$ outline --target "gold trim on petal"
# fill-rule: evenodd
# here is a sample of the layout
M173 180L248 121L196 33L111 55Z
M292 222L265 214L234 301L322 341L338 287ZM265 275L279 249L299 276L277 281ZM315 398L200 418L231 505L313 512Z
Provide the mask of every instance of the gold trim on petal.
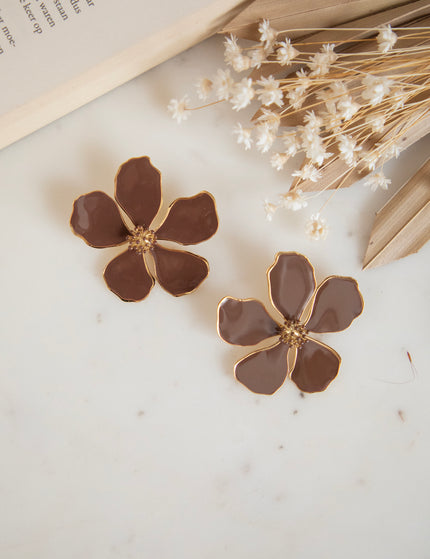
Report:
M145 225L149 229L152 223L155 221L161 210L163 205L163 197L162 178L162 174L160 170L152 164L151 158L148 156L136 156L128 159L120 165L115 175L114 180L114 199L123 212L124 212L133 224L134 226L141 225ZM129 216L127 211L117 199L117 180L120 172L124 166L132 161L138 159L147 159L152 168L158 173L160 180L160 201L159 206L157 211L153 217L150 223L146 224L134 223L133 219Z
M171 209L176 202L182 200L187 200L198 197L202 194L207 194L211 198L214 205L215 214L217 218L217 226L214 232L208 237L203 241L196 243L185 244L180 242L176 240L172 241L168 239L159 239L167 242L173 242L182 246L192 246L201 242L205 242L211 239L215 235L219 228L219 216L217 208L216 201L214 197L209 191L204 190L192 196L186 196L177 198L171 202L167 209L165 216L162 221L157 227L155 233L157 233L162 227L166 221L169 216Z
M298 355L301 350L297 349L295 358L294 365L289 373L289 379L296 385L299 390L308 394L320 393L325 391L337 377L339 373L342 361L341 356L330 346L314 338L308 336L308 340L315 343L320 346L328 350L335 355L338 360L338 366L336 374L323 390L317 391L308 391L304 389L299 387L292 378L297 362Z
M171 295L175 297L181 297L192 293L198 289L201 285L207 278L209 274L210 270L210 266L208 261L203 257L197 254L187 251L180 249L174 249L168 248L157 242L154 248L149 251L145 254L150 254L153 260L154 264L154 275L158 285L165 291ZM190 255L199 259L206 264L207 272L205 276L196 287L189 291L177 294L172 293L165 288L160 281L157 272L157 268L153 252L157 247L170 252L177 252L184 253Z
M279 329L278 333L265 339L269 340L276 336L280 336L280 333L282 326L278 321L271 316L266 307L262 302L254 298L247 298L243 299L230 296L226 296L220 300L217 306L217 332L220 338L226 343L232 346L237 347L252 347L252 345L259 345L257 344L253 344L249 346L245 346L232 343L224 339L220 332L219 310L224 301L228 299L244 303L252 301L257 302L262 306L264 310L267 314L277 325Z
M255 394L271 396L277 393L280 389L284 385L287 378L290 378L291 373L289 369L289 353L291 352L291 348L288 348L285 361L286 372L284 380L278 388L273 392L267 394L260 392L256 392L252 390L245 384L240 381L237 377L237 367L245 360L263 351L269 351L279 345L284 345L279 341L274 344L270 346L261 348L254 351L246 355L241 359L235 363L234 368L234 374L235 380L245 387L251 392Z
M364 309L364 300L356 279L349 276L331 275L324 279L320 284L316 286L314 293L309 302L310 304L309 309L305 308L300 318L300 320L305 326L310 320L312 316L315 306L317 294L322 286L332 279L339 279L351 281L355 284L361 303L361 309L360 313L356 316L354 318L349 325L341 330L337 330L333 332L320 332L323 333L330 333L341 332L347 330L351 326L352 322L362 314Z
M102 193L113 201L118 210L119 218L120 216L121 221L128 232L130 233L130 229L124 220L118 205L115 199L111 197L103 191L97 190L95 191L91 191L81 195L74 199L72 209L72 213L69 220L69 225L72 232L75 236L82 239L86 244L92 248L100 249L107 248L112 248L122 246L127 243L127 238L122 242L118 244L112 244L106 245L102 247L97 247L91 244L86 240L84 236L76 232L73 226L72 221L73 216L75 211L75 205L77 201L81 198L89 195L95 193Z
M268 285L269 297L271 303L273 307L278 314L283 317L283 321L286 318L282 314L277 308L272 298L271 290L270 273L277 263L280 257L287 254L299 256L305 259L308 263L312 270L314 282L316 286L316 281L315 270L309 259L305 256L300 253L293 251L284 252L280 251L276 254L274 263L267 269L266 276ZM311 295L308 301L310 301L313 295ZM300 317L294 317L298 319ZM304 310L306 310L306 306Z
M103 273L103 279L106 285L109 290L120 299L125 302L139 302L145 300L150 293L153 288L155 284L155 279L150 271L147 263L143 255L138 255L136 252L136 256L141 258L144 264L147 273L151 280L151 285L149 289L147 294L142 298L137 299L133 298L134 299L128 299L124 298L118 293L111 288L107 281L105 274L107 269L111 264L115 260L121 256L129 252L134 252L128 249L127 250L117 255L108 262L104 268Z

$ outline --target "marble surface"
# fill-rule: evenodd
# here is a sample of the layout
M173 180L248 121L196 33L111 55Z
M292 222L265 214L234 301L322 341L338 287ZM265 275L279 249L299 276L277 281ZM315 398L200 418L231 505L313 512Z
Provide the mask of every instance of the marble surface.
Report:
M290 175L275 173L264 158L237 147L230 132L238 117L225 106L204 110L179 127L165 113L169 99L191 90L196 78L213 72L223 61L219 38L213 38L16 144L0 152L2 195L0 207L1 240L0 435L0 557L5 559L224 558L357 559L423 559L430 554L430 424L428 352L429 276L430 245L411 257L379 269L361 272L361 264L375 211L389 198L390 192L369 193L361 183L335 196L326 210L331 235L321 244L309 241L302 232L306 216L319 208L321 198L303 213L278 213L271 224L264 219L262 199L286 190ZM163 173L164 203L206 189L216 196L221 223L216 237L194 248L211 262L211 276L193 296L174 299L157 286L145 302L134 304L121 303L103 284L102 270L118 249L94 250L72 235L68 223L74 198L85 192L100 188L112 195L114 174L123 160L146 154ZM248 351L222 343L216 332L216 305L223 296L255 297L268 304L266 272L278 250L304 252L315 266L318 280L332 274L356 276L365 300L365 313L345 332L321 337L343 357L340 374L325 393L302 396L290 381L273 397L254 396L232 378L233 363ZM430 141L426 137L387 168L394 192L428 156ZM418 374L414 375L406 352L410 352Z

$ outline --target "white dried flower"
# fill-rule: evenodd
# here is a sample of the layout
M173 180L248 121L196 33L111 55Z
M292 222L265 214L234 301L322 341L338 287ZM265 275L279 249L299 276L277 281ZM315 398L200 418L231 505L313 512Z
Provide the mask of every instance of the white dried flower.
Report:
M296 127L296 129L300 136L300 147L302 147L306 148L307 145L312 142L315 136L318 136L318 132L315 132L311 127L307 126L300 126L300 125Z
M227 36L224 43L225 49L224 57L226 64L232 66L236 72L241 72L246 70L250 68L250 60L248 56L244 55L241 47L237 43L237 37L231 34L228 38Z
M324 44L321 49L321 52L326 55L328 59L330 64L334 64L338 57L338 55L334 52L335 44Z
M279 207L279 206L265 199L264 204L264 208L266 215L266 220L268 221L272 221L273 216L276 211Z
M275 104L280 107L282 106L283 93L280 87L280 83L271 76L267 77L269 78L261 77L263 78L256 83L263 87L257 90L258 98L262 104L267 106L273 104Z
M225 48L224 57L226 64L231 65L234 58L238 56L242 55L242 51L241 47L237 43L237 39L234 35L230 34L230 36L225 38L224 44Z
M289 157L294 157L296 154L299 148L297 141L295 132L284 132L281 137L283 141L285 152Z
M320 76L324 75L328 73L330 69L330 65L327 57L322 53L317 53L310 58L310 62L307 64L311 71L310 76L314 77L316 76Z
M309 88L312 83L312 81L307 72L302 68L296 72L296 84L304 91Z
M359 104L354 102L351 97L348 95L339 100L337 103L337 109L340 117L345 121L349 120L357 113L360 108Z
M213 83L210 79L206 78L200 78L196 84L197 94L199 99L203 100L207 99L211 91L212 91Z
M286 153L274 153L271 158L270 160L271 166L275 168L277 171L281 171L283 168L289 157Z
M331 156L332 154L326 152L326 149L323 143L323 139L319 135L319 117L313 118L311 117L307 125L296 127L299 129L301 136L301 147L304 148L306 155L313 164L322 165L325 159Z
M370 186L372 191L376 191L379 187L384 190L387 190L389 185L391 184L391 180L385 177L385 175L380 171L373 174L367 177L364 183L366 186Z
M399 87L392 91L390 97L391 108L394 112L398 110L403 108L405 104L409 99L411 93L404 91L402 87Z
M243 145L246 151L250 149L253 141L251 135L253 130L249 128L243 128L241 123L237 123L232 132L237 135L237 143Z
M319 213L313 214L307 222L305 228L306 235L312 240L323 240L327 237L328 231L328 227L325 219L321 217Z
M341 100L348 98L348 88L346 84L341 80L336 80L328 85L328 87L320 89L316 92L317 99L324 101L327 107L330 112L334 113L336 104Z
M317 90L316 95L317 99L324 102L328 112L331 114L336 114L337 110L336 106L337 98L333 93L330 88L324 88Z
M344 81L340 80L335 81L329 85L329 87L333 94L335 96L339 99L343 96L348 95L348 88Z
M187 106L189 102L189 98L186 94L181 100L171 99L169 103L167 108L173 119L180 123L188 118L189 114L189 110Z
M383 132L385 124L385 117L382 115L374 115L366 117L365 121L371 128L372 132L376 133L379 132Z
M338 56L334 51L335 44L325 44L321 49L321 51L314 54L309 60L308 64L307 64L311 71L310 77L326 75L328 73L331 65L335 62Z
M230 101L233 105L232 109L238 111L249 105L251 101L254 97L255 93L254 89L252 87L253 83L251 78L244 78L239 82L235 83L232 89Z
M272 111L263 107L261 110L262 114L257 118L257 122L265 122L275 134L280 126L281 118L280 114Z
M325 160L332 156L333 154L326 151L326 147L324 146L322 138L319 136L314 136L312 140L307 142L303 146L305 149L306 156L310 161L312 163L316 165L321 166Z
M371 171L375 170L377 164L379 159L380 159L380 154L375 148L373 151L369 151L363 155L361 162L362 161L366 164L367 168Z
M270 149L274 142L276 138L276 136L271 129L267 124L263 123L263 124L256 126L256 138L257 136L256 143L257 149L262 153L266 153Z
M302 181L309 180L312 182L316 182L322 177L321 171L317 169L313 164L307 163L300 169L293 172L292 175L297 177L301 179Z
M385 53L391 50L396 42L398 37L392 30L389 24L381 28L377 37L378 48L379 52Z
M342 134L337 137L337 144L339 151L339 157L349 165L353 165L356 161L356 153L361 151L362 147L356 145L356 141L353 137L349 135Z
M251 66L251 60L248 56L241 54L236 56L231 60L231 65L235 71L239 73L248 70Z
M260 40L264 45L265 50L272 50L272 49L277 37L277 31L272 28L268 20L264 19L258 26L258 30L260 34Z
M218 100L227 100L230 98L233 86L234 86L234 81L230 73L229 69L226 70L218 69L216 75L213 80L213 86Z
M329 111L321 113L326 130L330 130L334 132L340 131L340 127L342 123L342 119L335 109L334 112Z
M382 154L383 158L384 161L388 161L388 160L393 158L393 157L397 159L399 156L402 150L399 146L399 145L394 142L391 142L388 146L384 148L384 150Z
M286 209L294 211L297 211L307 206L307 201L303 197L303 193L301 189L296 189L298 190L293 190L289 192L280 196L282 206Z
M298 50L292 45L290 39L287 38L284 42L279 42L278 47L275 52L278 63L283 66L292 63L290 62L300 54Z
M259 69L260 68L262 63L266 61L266 53L262 47L258 47L249 51L248 50L248 55L250 62L250 67Z
M322 119L318 116L317 116L313 110L311 111L307 111L303 119L306 124L306 128L314 133L319 134L322 124Z
M303 88L299 87L289 90L286 96L292 108L296 109L300 109L302 106L306 98L307 97L303 95Z
M392 85L392 80L382 76L376 76L368 75L363 78L362 83L365 87L364 92L363 90L362 95L363 99L368 100L372 106L377 104L381 102L384 97L389 94L391 85Z

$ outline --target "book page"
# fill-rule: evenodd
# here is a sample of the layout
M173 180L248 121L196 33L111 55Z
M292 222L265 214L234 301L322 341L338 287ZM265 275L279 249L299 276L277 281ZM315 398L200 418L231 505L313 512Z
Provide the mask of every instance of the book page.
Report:
M219 24L225 23L225 16L242 4L243 0L121 0L0 0L0 148L29 133L132 78L152 66L178 53L217 30L212 27L219 20Z
M165 27L181 17L186 10L195 11L202 5L202 0L189 0L185 2L128 0L8 0L0 2L0 72L2 87L0 95L0 112L6 112L77 74L86 71L94 65Z

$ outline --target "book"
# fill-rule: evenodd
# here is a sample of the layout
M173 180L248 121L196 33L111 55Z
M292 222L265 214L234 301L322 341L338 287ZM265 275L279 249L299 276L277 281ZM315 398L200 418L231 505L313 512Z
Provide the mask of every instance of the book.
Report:
M153 2L146 0L129 0L122 2L115 0L7 0L0 3L0 73L2 86L0 92L0 149L10 144L118 86L213 34L249 4L251 0L160 0Z

